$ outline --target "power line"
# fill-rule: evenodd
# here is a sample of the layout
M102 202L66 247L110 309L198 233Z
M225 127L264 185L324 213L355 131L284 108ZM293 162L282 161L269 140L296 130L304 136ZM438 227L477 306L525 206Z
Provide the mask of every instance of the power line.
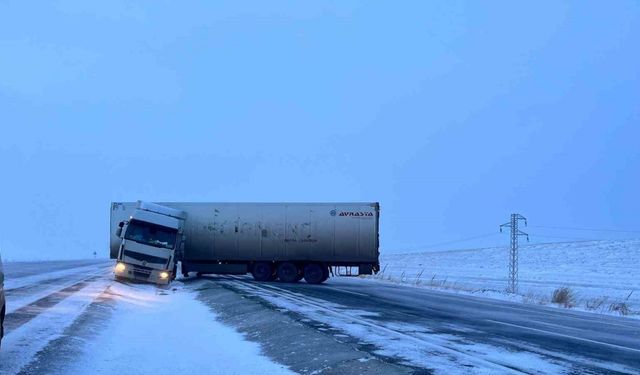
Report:
M498 235L497 233L493 232L494 233L489 233L470 237L462 239L438 243L423 247L427 249L439 246L447 245L457 243L465 242L476 239L484 238L492 236Z
M532 236L546 238L566 239L572 240L585 241L598 241L602 239L584 238L580 238L561 236L555 236L541 235L536 233L532 233Z
M640 230L628 230L606 229L583 228L568 227L548 226L532 225L531 228L553 229L560 230L574 230L581 231L604 232L609 232L630 233L640 233Z

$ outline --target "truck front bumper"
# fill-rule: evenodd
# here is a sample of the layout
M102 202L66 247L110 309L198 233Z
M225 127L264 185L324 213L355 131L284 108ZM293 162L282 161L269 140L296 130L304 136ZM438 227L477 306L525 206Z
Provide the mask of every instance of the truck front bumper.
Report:
M172 279L172 272L169 270L159 270L137 265L118 262L114 270L116 278L127 279L163 285L169 284Z

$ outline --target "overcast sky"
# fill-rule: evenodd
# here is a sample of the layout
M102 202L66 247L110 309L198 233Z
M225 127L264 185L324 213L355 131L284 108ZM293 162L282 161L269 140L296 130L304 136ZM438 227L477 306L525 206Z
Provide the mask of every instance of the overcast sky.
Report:
M528 216L531 225L640 231L640 47L640 2L630 1L465 2L447 1L400 2L315 1L197 2L68 1L48 2L3 1L0 5L0 250L5 259L87 258L94 250L108 257L109 202L142 199L152 201L380 201L382 252L448 249L508 244L507 235L492 235L513 211ZM640 237L640 233L555 230L531 227L532 240L544 242L575 239Z

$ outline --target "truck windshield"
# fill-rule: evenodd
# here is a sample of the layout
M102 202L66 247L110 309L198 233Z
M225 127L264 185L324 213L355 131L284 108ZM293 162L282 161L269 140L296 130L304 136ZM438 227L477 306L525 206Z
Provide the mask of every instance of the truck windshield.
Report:
M127 228L125 235L125 239L134 241L140 243L162 248L173 249L174 247L177 235L177 230L170 228L150 223L135 220L131 220Z

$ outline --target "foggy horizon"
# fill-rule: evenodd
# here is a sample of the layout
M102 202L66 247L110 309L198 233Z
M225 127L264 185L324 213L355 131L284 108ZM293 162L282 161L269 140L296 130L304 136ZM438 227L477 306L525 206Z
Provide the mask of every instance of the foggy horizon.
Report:
M0 107L3 135L0 139L3 214L0 219L0 251L4 260L72 259L108 256L109 206L111 201L314 202L381 202L380 251L384 253L508 246L508 234L497 231L513 212L528 217L532 243L639 238L640 127L640 50L635 46L640 35L640 5L630 0L606 4L577 2L505 3L411 2L402 7L382 3L342 2L243 4L232 2L191 5L150 3L145 7L122 2L98 4L71 1L37 6L13 1L0 6Z

